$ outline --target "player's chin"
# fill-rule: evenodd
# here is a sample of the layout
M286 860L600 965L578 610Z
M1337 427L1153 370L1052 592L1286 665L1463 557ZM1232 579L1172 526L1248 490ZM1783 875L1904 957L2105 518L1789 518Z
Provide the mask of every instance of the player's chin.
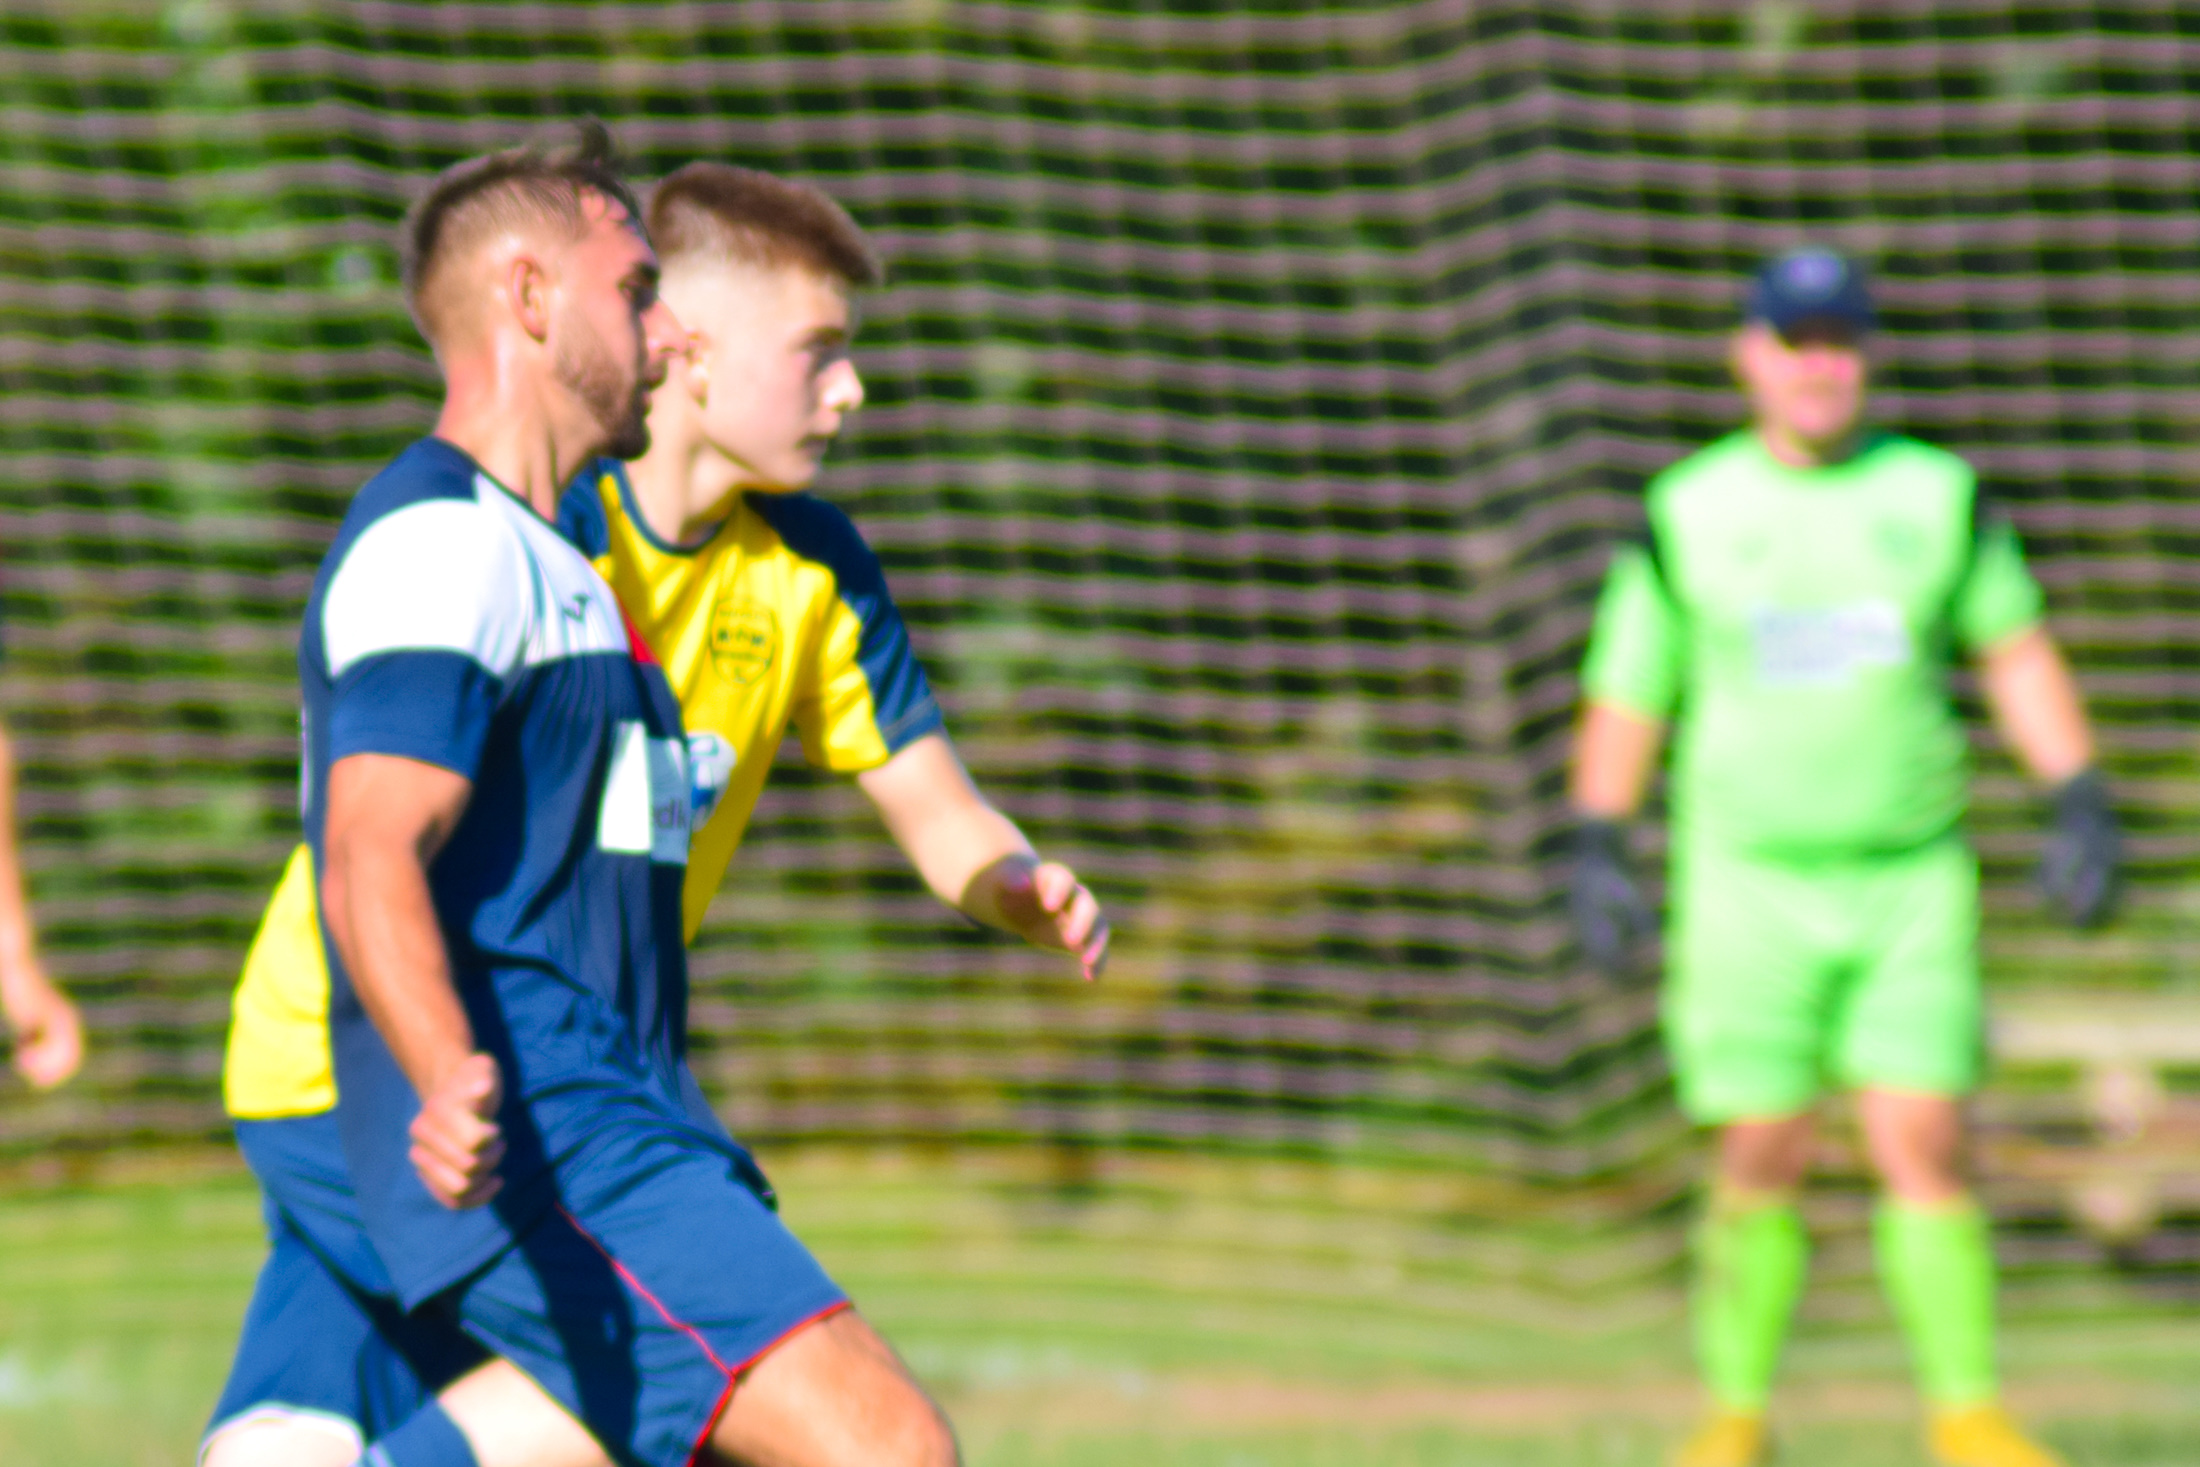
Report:
M794 493L806 491L815 480L822 466L823 453L821 449L815 452L796 450L789 453L775 466L771 476L771 492Z
M647 453L652 441L646 413L637 412L623 421L612 426L603 451L604 456L625 460L638 459Z

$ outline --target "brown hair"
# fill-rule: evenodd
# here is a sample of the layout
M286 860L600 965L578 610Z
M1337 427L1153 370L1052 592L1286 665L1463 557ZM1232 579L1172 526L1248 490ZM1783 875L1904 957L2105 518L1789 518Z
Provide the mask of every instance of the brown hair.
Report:
M646 214L649 230L667 267L686 257L711 256L737 263L768 267L801 266L856 288L878 286L885 276L881 261L848 212L817 188L757 170L719 163L696 162L676 170L652 189Z
M434 296L438 277L451 260L501 230L546 222L570 229L576 236L586 229L585 195L593 193L620 204L639 225L642 210L632 189L621 176L619 160L607 129L595 118L575 122L569 133L461 162L445 170L409 210L403 227L402 278L407 304L424 335L433 343L442 324Z

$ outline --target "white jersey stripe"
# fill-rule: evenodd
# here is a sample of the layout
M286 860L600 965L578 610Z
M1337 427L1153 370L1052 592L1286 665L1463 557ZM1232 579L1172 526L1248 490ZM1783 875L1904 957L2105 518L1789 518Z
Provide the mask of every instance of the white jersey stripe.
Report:
M525 669L573 656L627 652L628 642L612 593L585 558L553 528L484 476L476 475L473 499L427 499L385 515L359 534L328 585L322 612L323 645L332 678L367 657L398 651L451 651L467 656L503 682Z

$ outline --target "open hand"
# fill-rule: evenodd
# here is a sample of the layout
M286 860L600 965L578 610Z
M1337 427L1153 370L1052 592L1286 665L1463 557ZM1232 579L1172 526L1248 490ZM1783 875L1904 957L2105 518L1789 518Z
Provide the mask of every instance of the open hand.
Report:
M1052 861L1003 869L999 880L997 906L1004 924L1036 946L1068 952L1078 960L1085 981L1096 980L1105 964L1110 931L1096 899L1068 867Z
M5 988L6 1019L13 1034L13 1065L29 1085L40 1091L55 1088L73 1076L81 1065L84 1047L81 1020L74 1004L56 987L40 968L32 967L20 972Z
M455 1210L477 1207L491 1199L503 1185L495 1173L506 1147L494 1119L501 1102L501 1076L494 1058L476 1051L452 1068L423 1099L422 1109L409 1128L413 1141L409 1157L426 1187L439 1203Z

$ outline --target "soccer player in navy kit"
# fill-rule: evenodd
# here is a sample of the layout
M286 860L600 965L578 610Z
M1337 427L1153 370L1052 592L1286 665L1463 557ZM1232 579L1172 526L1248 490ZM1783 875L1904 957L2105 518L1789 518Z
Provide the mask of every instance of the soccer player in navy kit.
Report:
M600 577L546 522L562 484L592 454L640 451L642 402L677 329L652 298L655 267L622 184L586 149L568 158L502 154L448 174L422 205L409 284L451 386L437 436L416 445L361 492L318 577L300 650L307 714L308 825L333 963L330 1018L345 1154L373 1246L414 1315L488 1344L593 1427L619 1462L684 1462L706 1450L749 1461L767 1441L789 1461L951 1462L953 1441L923 1395L757 1195L754 1171L703 1105L683 1065L685 976L678 908L690 791L676 703ZM382 1444L391 1461L538 1461L465 1434L464 1410L425 1412L415 1441Z

